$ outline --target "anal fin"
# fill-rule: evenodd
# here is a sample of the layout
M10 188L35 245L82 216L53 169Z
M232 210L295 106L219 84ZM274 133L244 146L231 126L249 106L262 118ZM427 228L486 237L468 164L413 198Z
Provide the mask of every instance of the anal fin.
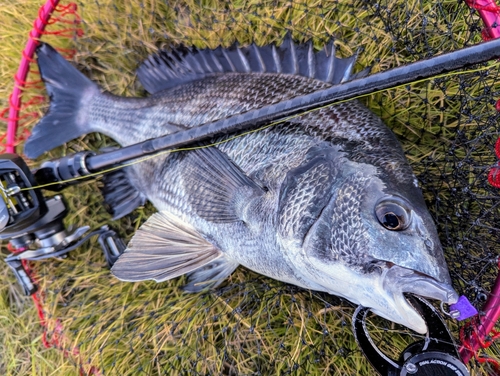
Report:
M133 282L146 280L165 281L194 271L201 268L222 256L222 252L200 235L192 226L167 212L160 212L154 214L141 226L133 237L124 253L117 260L111 270L118 279Z

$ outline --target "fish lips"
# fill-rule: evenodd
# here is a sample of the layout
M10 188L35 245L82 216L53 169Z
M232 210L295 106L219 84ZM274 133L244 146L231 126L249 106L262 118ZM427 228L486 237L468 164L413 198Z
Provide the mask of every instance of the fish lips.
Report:
M431 277L415 271L395 265L391 265L390 267L384 270L382 277L382 285L383 289L388 295L392 295L393 307L392 317L388 317L387 312L378 312L377 309L372 309L373 312L383 317L400 323L421 334L427 333L427 327L425 321L412 305L411 306L404 296L405 293L409 293L432 299L435 299L448 304L452 304L457 302L459 297L451 285L445 282L440 282Z

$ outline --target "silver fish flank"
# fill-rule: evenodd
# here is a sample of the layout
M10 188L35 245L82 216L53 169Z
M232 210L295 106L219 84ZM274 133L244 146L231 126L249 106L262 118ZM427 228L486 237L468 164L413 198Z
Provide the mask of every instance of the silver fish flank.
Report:
M114 217L126 215L147 199L159 210L138 230L112 269L114 275L124 281L154 280L160 282L185 274L189 276L186 291L196 291L217 286L240 265L272 278L306 288L331 293L370 308L377 314L421 333L426 333L425 322L404 297L404 293L412 293L452 304L459 298L453 289L437 233L414 175L394 134L371 112L356 100L304 114L288 121L214 146L157 157L105 177L104 199L115 208ZM186 129L315 91L355 78L351 73L355 58L338 59L332 43L321 52L314 52L311 44L296 45L288 38L280 47L272 46L201 50L180 47L151 56L138 69L138 78L151 96L143 98L124 98L104 92L45 43L38 50L38 65L51 100L49 111L35 127L25 146L26 155L32 158L84 134L100 131L123 146ZM115 190L120 183L128 189Z

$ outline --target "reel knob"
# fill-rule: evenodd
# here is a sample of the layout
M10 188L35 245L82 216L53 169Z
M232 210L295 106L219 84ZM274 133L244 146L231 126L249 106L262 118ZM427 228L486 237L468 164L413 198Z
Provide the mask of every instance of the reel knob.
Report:
M0 200L0 231L1 231L7 226L10 219L10 213L9 208L8 208L6 203L6 199L2 197L3 199Z

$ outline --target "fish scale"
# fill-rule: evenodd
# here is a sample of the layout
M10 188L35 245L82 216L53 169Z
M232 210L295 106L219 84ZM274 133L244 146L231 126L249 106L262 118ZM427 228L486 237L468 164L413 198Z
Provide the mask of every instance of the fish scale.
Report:
M334 210L332 216L333 220L332 231L330 236L330 240L333 244L331 248L335 258L345 260L346 263L353 266L364 266L366 263L366 255L363 249L363 245L365 242L365 236L363 233L363 226L359 208L360 202L358 198L364 193L366 177L360 174L355 174L347 180L339 191L335 201ZM342 217L342 221L337 220Z
M188 274L187 291L197 291L216 287L240 265L272 278L303 287L335 294L367 307L382 316L425 334L425 322L404 297L404 293L415 293L447 303L454 303L458 297L452 286L436 230L410 167L394 134L371 112L359 102L351 101L309 112L264 129L242 135L222 135L193 150L167 154L127 167L119 179L122 188L128 175L130 192L121 195L105 188L105 199L121 208L114 216L125 216L146 198L159 210L142 225L111 270L114 275L124 281L156 280L162 281ZM144 98L124 98L103 92L48 45L41 44L37 54L41 75L51 97L50 110L35 127L25 146L26 155L32 157L89 132L100 132L114 139L123 146L190 128L336 85L367 73L352 74L355 56L343 59L336 58L333 41L323 51L313 52L311 44L296 45L288 38L280 45L219 48L214 51L183 47L159 52L146 60L138 69L138 77L150 95ZM119 205L130 197L135 197L133 204Z

